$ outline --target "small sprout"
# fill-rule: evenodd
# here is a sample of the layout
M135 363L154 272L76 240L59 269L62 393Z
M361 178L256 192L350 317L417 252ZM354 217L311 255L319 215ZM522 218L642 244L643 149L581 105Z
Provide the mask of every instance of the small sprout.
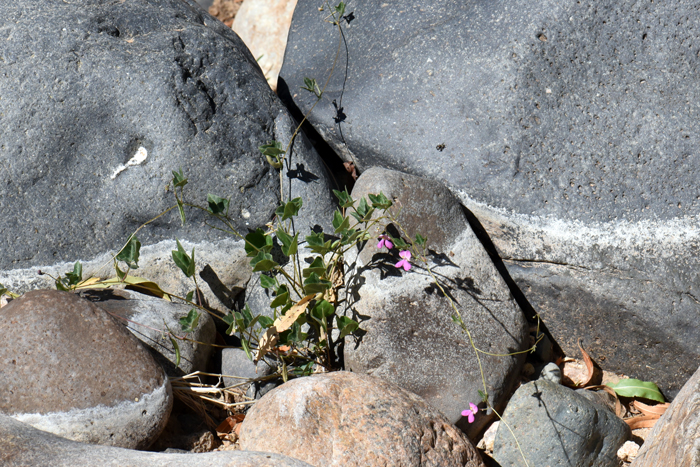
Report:
M410 251L406 250L404 250L399 253L399 256L403 259L396 263L395 267L399 268L403 267L404 271L408 271L411 269L411 265L409 261L411 259L411 255Z

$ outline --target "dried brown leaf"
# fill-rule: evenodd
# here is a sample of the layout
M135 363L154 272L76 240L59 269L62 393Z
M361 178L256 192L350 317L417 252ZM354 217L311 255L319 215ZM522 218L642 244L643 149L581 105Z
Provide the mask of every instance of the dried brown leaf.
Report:
M632 406L639 410L643 415L648 416L655 415L659 417L666 411L670 404L671 403L666 403L654 405L645 404L636 400L632 402Z
M272 326L268 328L260 340L258 346L258 351L254 361L256 363L274 347L278 339L278 334L290 328L299 316L304 312L315 295L311 294L306 296L288 310L285 315L276 319Z
M646 415L627 419L625 421L631 429L646 428L650 428L654 426L656 422L660 417L659 415Z

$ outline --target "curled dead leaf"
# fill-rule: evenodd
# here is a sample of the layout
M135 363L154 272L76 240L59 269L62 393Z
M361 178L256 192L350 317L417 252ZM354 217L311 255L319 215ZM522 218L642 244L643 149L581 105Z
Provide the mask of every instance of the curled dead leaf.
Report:
M278 334L290 328L299 316L304 313L310 301L316 296L312 294L306 296L288 310L285 315L276 319L272 326L268 328L260 340L258 346L258 351L253 363L256 363L267 353L274 347L278 339Z

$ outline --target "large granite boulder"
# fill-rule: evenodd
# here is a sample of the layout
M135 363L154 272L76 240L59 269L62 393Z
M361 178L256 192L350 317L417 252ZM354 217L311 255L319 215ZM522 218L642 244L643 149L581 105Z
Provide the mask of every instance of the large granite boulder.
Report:
M55 275L72 269L74 260L83 260L83 274L110 274L98 270L138 227L174 204L171 170L183 170L190 183L185 187L187 199L205 206L208 192L228 198L234 227L242 234L269 221L280 199L280 178L284 179L286 196L304 196L305 206L298 227L306 229L315 224L313 213L333 211L333 200L324 166L307 141L298 137L283 177L264 160L257 147L275 139L286 145L296 125L269 86L252 56L237 35L190 0L165 0L156 4L147 0L68 2L32 0L0 5L0 27L4 32L0 47L0 166L0 213L0 243L6 246L0 252L0 283L17 292L49 285L49 278L35 275L38 268ZM207 214L188 208L188 224L181 227L177 208L137 233L143 246L137 275L148 276L164 269L178 238L197 248L198 271L208 264L224 284L229 284L227 250L243 249L236 238L206 226ZM169 291L182 295L194 285L175 269L182 281Z
M471 436L475 436L494 414L480 412L473 424L461 416L462 411L481 400L479 391L488 392L491 404L500 410L510 396L520 373L525 356L522 352L529 344L526 318L482 245L470 227L458 199L440 182L389 170L374 168L362 174L351 193L354 199L381 192L394 202L390 212L396 223L377 212L373 216L380 221L370 232L372 237L359 252L351 251L345 258L352 268L346 273L347 297L341 311L359 321L362 337L345 337L344 360L346 370L366 373L386 379L421 396ZM427 238L426 260L433 275L419 259L413 258L410 272L394 266L400 259L398 249L378 248L377 238L386 230L396 236L400 231L414 238L417 233ZM436 285L436 280L453 301L471 335L452 320L455 310ZM483 353L478 356L471 342Z
M163 453L147 452L108 446L99 446L72 441L37 429L0 414L0 463L5 467L32 467L48 465L56 467L91 467L95 466L116 467L128 466L133 467L312 467L307 463L278 454L246 451L229 451L198 454L182 453Z
M484 467L480 457L468 439L443 416L418 396L380 379L348 372L335 372L295 379L269 392L249 410L241 427L240 442L241 449L275 452L297 458L316 466L377 467L396 465L411 467Z
M162 369L138 340L110 315L90 302L68 292L40 290L29 292L0 309L0 330L4 338L0 341L0 412L40 429L77 441L130 448L147 448L158 436L167 422L173 402L170 383Z
M696 0L661 4L628 0L462 2L457 0L439 2L370 0L348 5L338 65L322 99L309 116L315 128L339 154L362 170L377 165L444 180L484 225L510 274L543 317L566 352L575 352L577 338L586 335L589 353L608 368L644 379L654 379L672 396L700 364L699 194L696 188L700 159L693 156L700 142L700 122L693 96L700 91L700 38L692 26L699 18ZM305 76L325 82L341 40L335 27L324 20L330 13L309 2L299 4L294 14L279 87L305 113L315 101L314 95L299 89Z

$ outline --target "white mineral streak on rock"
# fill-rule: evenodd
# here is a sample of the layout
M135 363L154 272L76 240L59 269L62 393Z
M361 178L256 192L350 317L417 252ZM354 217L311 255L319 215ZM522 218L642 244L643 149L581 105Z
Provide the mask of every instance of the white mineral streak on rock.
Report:
M110 178L113 180L123 171L127 169L130 166L134 166L139 165L145 161L147 157L147 150L143 147L139 147L133 157L125 164L121 164L117 167L113 173Z

